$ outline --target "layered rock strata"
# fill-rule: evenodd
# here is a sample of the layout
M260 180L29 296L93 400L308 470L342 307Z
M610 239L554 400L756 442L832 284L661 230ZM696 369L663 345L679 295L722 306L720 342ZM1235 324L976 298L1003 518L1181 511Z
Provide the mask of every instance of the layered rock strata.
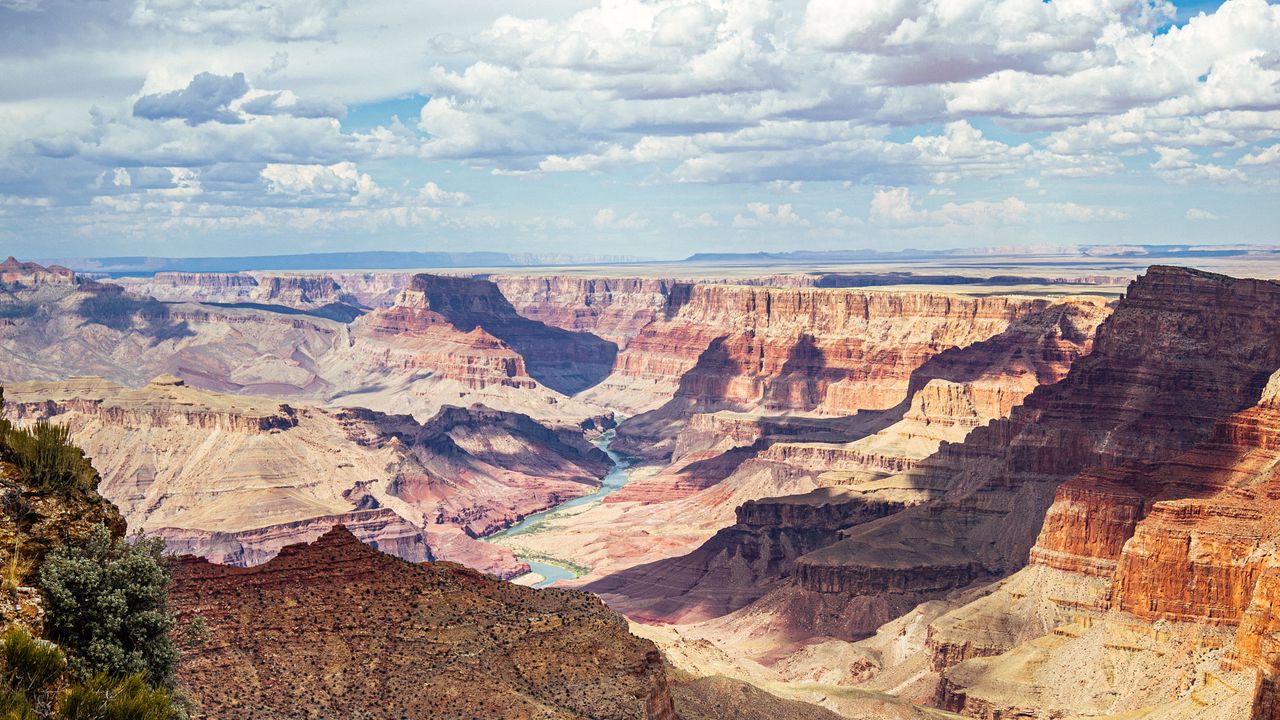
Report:
M427 422L360 409L330 410L254 397L221 395L185 386L180 379L166 375L139 389L127 389L99 379L85 378L59 383L11 384L6 412L18 422L45 419L66 424L103 473L102 492L119 506L132 527L163 535L189 552L236 564L262 563L284 545L312 538L337 523L346 524L365 541L415 562L441 556L506 576L525 569L505 549L475 540L548 506L595 490L611 463L575 429L550 429L525 416L478 407L443 409Z
M1060 376L1090 338L1092 328L1106 313L1100 300L1058 301L1010 297L966 298L938 294L706 285L680 286L670 299L666 319L649 324L619 355L615 372L604 385L626 382L673 399L656 410L635 416L620 432L618 448L655 459L671 454L673 439L693 413L725 410L843 416L895 408L910 398L912 383L923 377L916 372L937 355L995 339L1021 323L1033 332L1045 324L1031 319L1038 315L1062 315L1061 334L1019 364L1033 366L1029 386L1038 384L1037 374ZM1008 398L984 397L982 401L1008 406L1030 388L1007 388ZM997 386L982 390L999 394Z
M1280 324L1274 312L1280 304L1280 286L1260 281L1241 281L1189 270L1155 267L1132 285L1126 297L1100 328L1092 354L1077 361L1064 381L1035 389L1009 418L972 431L963 443L946 445L891 484L925 492L935 499L870 522L855 514L837 541L798 557L788 588L792 602L819 608L840 624L830 629L846 636L863 634L922 601L975 582L1008 574L1025 564L1057 487L1087 468L1114 468L1131 461L1159 459L1192 447L1211 433L1215 421L1256 402L1271 372L1280 365ZM626 584L618 583L606 595L616 606L645 613L648 601L632 602ZM837 608L861 606L875 611L859 611L860 622L850 627ZM691 595L689 605L700 606L706 599ZM669 613L680 601L666 598Z

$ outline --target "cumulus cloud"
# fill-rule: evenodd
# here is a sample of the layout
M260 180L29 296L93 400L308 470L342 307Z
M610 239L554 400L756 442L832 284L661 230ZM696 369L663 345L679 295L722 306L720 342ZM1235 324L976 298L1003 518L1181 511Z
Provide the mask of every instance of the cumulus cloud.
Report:
M1207 210L1192 207L1188 209L1185 214L1185 218L1190 221L1208 221L1221 219L1219 216Z
M353 204L368 204L384 193L367 173L361 173L353 162L345 161L330 165L270 163L260 173L269 193L298 197L320 197L327 198L340 197L348 200Z
M1242 182L1247 179L1244 173L1238 169L1225 167L1217 164L1200 162L1198 156L1191 149L1159 146L1155 148L1158 159L1149 166L1160 177L1170 182L1185 184L1200 182L1217 183Z
M418 198L427 205L455 206L462 206L470 203L471 199L468 194L458 191L447 191L443 189L433 181L429 181L418 191Z
M1280 142L1244 156L1238 161L1238 165L1245 166L1255 166L1280 165Z
M346 114L346 107L342 103L332 100L300 100L293 93L277 92L258 96L242 103L240 108L243 112L253 115L288 115L300 118L343 118Z
M1227 0L1214 10L1178 23L1168 0L1074 0L1070 2L895 0L874 3L831 0L610 0L561 6L485 4L450 9L370 0L357 8L339 0L143 0L76 6L27 0L1 0L0 55L11 69L0 111L0 194L54 197L69 215L96 195L164 217L176 186L168 167L192 168L208 217L220 203L294 226L319 212L384 213L390 223L399 207L437 224L499 211L546 217L541 193L512 196L510 183L547 180L573 189L599 186L583 174L605 174L623 192L576 217L578 231L695 228L804 228L807 236L860 221L892 227L1094 222L1157 214L1149 184L1163 180L1165 197L1191 207L1202 184L1228 187L1242 196L1275 191L1280 154L1280 6L1263 0ZM668 183L702 183L707 206L738 211L644 214L636 197ZM874 195L867 221L828 209L847 204L838 187ZM435 186L446 171L485 173L470 195ZM1117 208L1078 202L1091 185L1083 180L1105 176ZM743 197L784 199L804 188L795 205L743 205ZM383 163L401 162L395 188L378 185ZM555 228L544 222L520 226L549 236ZM407 124L378 115L385 101ZM955 190L984 200L945 201ZM432 39L422 38L423 18L433 18Z
M229 109L229 104L245 95L249 89L244 73L236 73L231 76L222 76L207 72L203 72L194 76L185 88L170 92L145 95L139 98L132 107L134 116L153 120L182 119L189 125L194 126L209 122L235 124L243 122L241 115Z

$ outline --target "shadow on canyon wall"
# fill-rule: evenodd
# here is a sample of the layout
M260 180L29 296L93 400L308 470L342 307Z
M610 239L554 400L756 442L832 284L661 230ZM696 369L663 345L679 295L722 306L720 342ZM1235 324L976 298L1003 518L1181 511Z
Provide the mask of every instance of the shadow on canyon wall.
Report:
M141 297L114 290L104 290L87 294L77 307L76 312L86 325L97 324L120 332L135 331L151 339L153 346L168 340L176 340L197 335L185 321L175 321L171 316L167 305L150 297Z
M544 386L571 396L598 384L612 372L619 346L588 332L572 332L521 316L491 280L431 275L419 275L414 278L413 288L424 293L431 310L439 314L463 333L479 328L502 341L523 357L528 374Z
M697 549L687 554L639 565L599 579L584 589L614 597L626 612L644 606L637 618L669 618L691 609L722 615L753 602L790 576L799 556L839 541L843 528L895 514L907 508L903 503L841 496L838 488L815 491L827 508L813 512L809 527L765 527L760 519L768 515L768 498L737 507L738 524L723 529ZM966 384L1025 359L1031 365L1053 359L1039 338L1044 328L1057 327L1062 338L1077 339L1062 307L1053 306L1015 323L999 334L964 347L947 348L912 371L904 398L892 408L863 410L848 416L819 418L779 416L758 419L762 437L749 447L732 449L718 457L690 463L681 474L704 472L715 476L694 480L702 488L714 486L776 442L849 443L872 435L904 419L915 395L933 379ZM773 406L813 408L820 404L829 384L849 377L849 370L827 367L827 356L810 335L800 336L778 376L766 385L764 395ZM675 409L670 403L654 413ZM645 431L652 430L653 420L648 420ZM668 425L677 425L675 418L667 418Z

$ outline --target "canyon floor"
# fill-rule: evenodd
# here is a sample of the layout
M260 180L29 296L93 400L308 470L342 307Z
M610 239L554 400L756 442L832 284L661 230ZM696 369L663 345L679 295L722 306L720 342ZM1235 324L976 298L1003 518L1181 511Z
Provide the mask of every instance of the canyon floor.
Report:
M0 373L8 418L65 423L103 476L100 490L135 528L226 568L190 561L181 599L248 644L256 630L235 607L241 582L272 601L314 594L321 605L279 618L295 625L345 600L296 584L329 556L343 558L333 577L352 586L419 567L363 554L355 540L412 563L451 561L563 597L573 632L554 636L581 659L593 627L608 627L610 674L632 674L636 688L600 688L579 665L573 682L619 717L1077 718L1271 719L1280 707L1274 479L1280 445L1280 283L1231 277L1280 278L1280 258L1266 250L1118 249L974 254L872 262L727 256L670 264L418 272L163 273L135 278L90 277L12 260L0 265ZM424 570L395 591L413 603L415 583L480 591L494 617L457 633L513 632L536 593L456 571ZM493 681L519 689L520 710L557 717L591 713L560 694L553 671L517 664ZM189 672L200 682L227 668L251 675L260 670L228 646ZM390 607L425 637L456 621L415 611ZM449 704L444 686L402 696L407 713ZM368 686L354 706L334 691L321 704L335 712L369 712ZM256 703L289 704L289 687L261 682ZM444 675L474 661L456 648L436 649ZM592 592L631 623L576 602ZM304 638L296 651L331 658ZM422 648L396 648L407 666Z

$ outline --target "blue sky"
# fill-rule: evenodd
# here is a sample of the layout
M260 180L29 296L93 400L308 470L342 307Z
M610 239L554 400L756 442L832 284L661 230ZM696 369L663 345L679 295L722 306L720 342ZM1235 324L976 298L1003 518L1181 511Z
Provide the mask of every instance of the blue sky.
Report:
M1178 4L1128 0L806 0L627 0L476 3L212 0L0 1L0 250L24 257L115 255L224 255L372 249L467 250L681 257L693 252L1103 243L1276 243L1280 204L1280 6L1261 0Z

